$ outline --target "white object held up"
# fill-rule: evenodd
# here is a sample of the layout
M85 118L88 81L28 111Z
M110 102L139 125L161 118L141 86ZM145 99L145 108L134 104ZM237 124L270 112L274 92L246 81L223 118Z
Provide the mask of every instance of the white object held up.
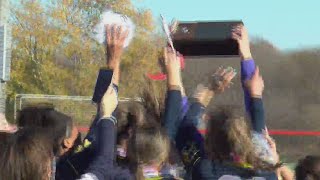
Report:
M123 29L127 29L129 32L127 37L124 43L124 48L128 46L133 38L134 37L135 25L132 20L128 17L124 15L117 13L110 11L112 10L108 10L102 13L100 22L95 26L94 30L95 34L95 38L99 43L103 44L105 41L106 40L105 35L105 29L106 25L111 25L116 24L114 25L122 26Z

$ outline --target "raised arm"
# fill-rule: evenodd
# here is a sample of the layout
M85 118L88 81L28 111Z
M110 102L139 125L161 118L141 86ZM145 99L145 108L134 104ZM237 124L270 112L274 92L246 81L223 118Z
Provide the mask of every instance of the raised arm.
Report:
M182 82L180 68L180 63L175 52L174 52L169 48L167 48L163 51L165 51L165 60L167 75L167 85L168 87L166 100L165 105L165 110L164 119L165 127L169 136L169 137L173 141L177 132L177 127L176 125L179 120L182 107L181 108L182 102L182 97L181 90Z
M118 92L118 90L120 75L121 56L123 52L123 44L128 34L128 31L123 29L121 26L112 25L114 26L106 26L106 38L105 42L106 56L106 67L102 67L99 72L95 87L93 96L92 101L97 103L97 114L99 113L99 109L101 99L110 84L113 83L113 87L114 86ZM94 133L96 124L99 118L98 115L96 116L90 127L90 131L86 137L86 139L94 140Z
M250 100L250 108L249 110L252 123L253 130L259 133L262 133L266 126L265 121L264 111L262 97L263 92L264 88L264 82L261 75L260 76L259 68L257 67L251 79L246 81L246 86L249 92Z
M85 179L87 177L94 177L97 179L104 179L112 174L113 165L114 161L114 154L116 139L116 118L112 116L113 111L115 110L118 104L118 98L116 90L113 86L109 86L108 90L103 97L100 108L100 118L97 123L97 146L93 160L89 166L86 172L81 179Z
M251 119L252 126L254 131L261 133L266 126L265 121L263 105L262 96L263 88L264 86L263 81L259 73L259 69L257 69L254 61L251 54L250 46L250 42L247 30L243 25L238 25L233 29L232 36L238 43L241 60L241 80L244 93L245 108L247 112ZM262 92L251 92L257 90ZM247 85L249 81L249 86Z
M228 88L233 78L235 77L236 73L235 69L234 69L230 67L226 68L219 68L209 79L210 83L208 87L203 86L205 85L200 84L198 85L194 94L193 95L191 104L183 122L183 125L192 125L196 127L197 127L199 122L201 119L205 109L209 104L215 95L219 94L225 91L226 88Z
M105 46L106 52L106 67L101 68L99 74L96 84L93 100L94 102L99 104L101 100L102 97L107 89L107 88L111 82L118 88L120 76L120 71L121 57L123 50L123 45L124 41L128 34L127 30L123 30L121 26L112 25L114 26L106 26L106 48Z
M111 26L107 25L106 28L106 45L107 61L107 65L109 69L113 69L114 70L113 81L112 79L113 84L117 86L119 85L120 75L120 68L121 58L123 51L123 46L124 42L128 35L129 31L124 29L122 26L114 26L116 25Z
M249 80L253 76L255 69L255 63L252 57L250 47L250 42L247 30L243 25L237 25L239 26L235 26L232 32L232 38L237 41L239 49L239 53L241 58L241 80L244 93L244 98L246 110L250 115L250 104L251 106L250 99L250 95L248 90L245 85L245 81Z
M201 158L205 158L204 143L204 138L199 132L197 128L197 124L201 119L205 109L208 105L215 94L222 93L229 85L231 81L236 74L233 68L228 68L224 69L222 68L217 70L215 74L211 78L211 83L209 87L206 87L202 85L198 86L196 91L192 99L193 99L189 109L180 126L176 138L176 147L182 158L182 160L187 170L191 172L194 166L199 162Z

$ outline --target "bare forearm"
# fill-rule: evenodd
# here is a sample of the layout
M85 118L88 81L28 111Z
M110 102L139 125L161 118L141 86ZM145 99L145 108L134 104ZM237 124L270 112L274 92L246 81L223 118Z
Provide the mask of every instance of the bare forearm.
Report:
M168 84L168 88L170 86L178 86L180 87L182 83L181 82L181 77L179 73L175 72L171 73L168 73L168 82L167 80Z
M120 64L119 64L115 65L115 66L113 70L113 74L112 83L117 86L119 86L120 78Z
M241 60L244 61L248 60L252 60L252 55L249 49L249 52L245 52L241 54Z

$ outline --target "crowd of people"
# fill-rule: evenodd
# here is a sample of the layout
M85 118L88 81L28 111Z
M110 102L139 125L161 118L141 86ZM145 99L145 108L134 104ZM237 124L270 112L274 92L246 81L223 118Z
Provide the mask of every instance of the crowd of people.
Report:
M192 179L229 180L251 179L320 180L320 156L307 156L298 162L294 172L282 162L277 151L275 141L269 136L265 121L263 102L264 81L251 55L249 38L246 28L242 25L235 26L232 31L232 38L238 43L240 56L242 90L244 94L245 113L240 108L232 106L221 106L209 111L207 107L212 100L231 87L233 79L237 75L237 71L231 67L220 67L209 78L209 83L200 82L192 96L187 97L183 85L179 57L174 49L168 47L164 49L164 69L167 76L167 90L163 109L150 91L145 91L137 105L123 113L118 107L118 93L121 89L120 79L121 69L121 57L123 50L123 44L129 32L119 26L114 25L106 27L106 62L107 68L101 68L98 76L93 100L97 103L97 111L95 119L91 123L88 134L82 138L72 118L58 111L52 106L45 104L39 104L24 108L20 111L16 121L18 129L16 132L1 132L0 157L0 180L78 180L171 179ZM207 129L205 133L201 133L198 128L204 124Z

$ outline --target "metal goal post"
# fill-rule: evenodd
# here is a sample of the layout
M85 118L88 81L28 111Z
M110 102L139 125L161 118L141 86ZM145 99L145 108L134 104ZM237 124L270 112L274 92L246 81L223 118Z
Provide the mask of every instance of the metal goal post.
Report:
M25 107L36 104L43 103L52 104L57 110L66 114L70 116L80 125L88 125L93 118L96 114L96 104L92 102L92 97L88 96L74 96L56 95L34 94L18 94L15 96L14 109L14 119L16 120L18 112ZM133 98L120 98L119 101L121 103L127 102L132 100L139 101L139 98L131 99Z

